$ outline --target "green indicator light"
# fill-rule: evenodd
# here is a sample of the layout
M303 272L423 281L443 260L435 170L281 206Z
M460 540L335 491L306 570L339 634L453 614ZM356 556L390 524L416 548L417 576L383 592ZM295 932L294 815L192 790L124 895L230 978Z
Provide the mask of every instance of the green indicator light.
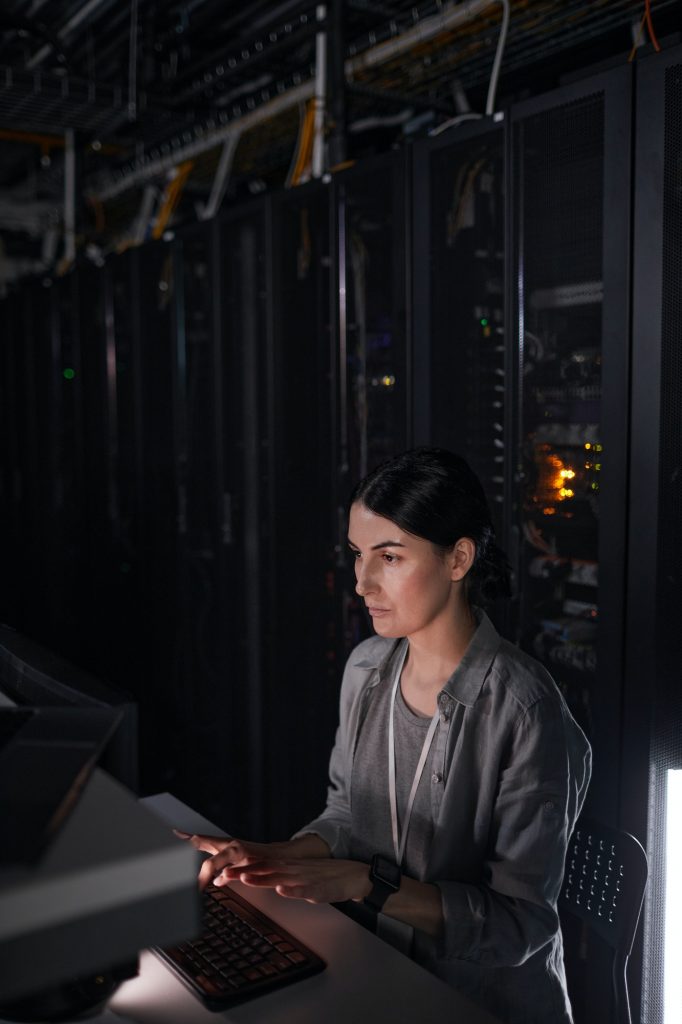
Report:
M72 368L68 367L63 370L63 377L67 380L73 380L75 377L75 372Z
M487 327L489 322L487 318L481 318L480 321L481 326L485 327L486 325Z
M124 573L128 573L130 572L132 567L130 563L126 562L122 562L120 565L120 571Z

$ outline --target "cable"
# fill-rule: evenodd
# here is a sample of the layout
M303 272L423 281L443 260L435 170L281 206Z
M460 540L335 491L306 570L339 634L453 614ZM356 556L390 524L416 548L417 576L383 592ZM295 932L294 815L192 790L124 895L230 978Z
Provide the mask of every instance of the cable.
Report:
M646 21L646 10L640 22L628 59L628 62L632 62L634 58L641 41L643 31Z
M502 21L499 38L490 79L485 111L486 115L492 115L494 112L494 108L497 86L503 54L506 42L510 17L510 7L509 0L500 0L503 6L503 12Z
M287 176L286 187L291 187L297 185L310 162L312 153L314 130L315 106L314 100L308 100L301 123L298 145L289 175Z
M645 0L645 15L649 37L656 52L660 52L661 48L656 36L651 17L651 0Z
M490 116L494 114L495 100L499 75L508 32L510 17L510 0L499 0L503 7L502 18L499 37L490 78L485 110L485 115ZM451 127L453 127L466 120L480 119L483 115L472 112L460 114L428 132L430 136L437 135Z
M483 115L473 112L467 112L465 113L459 114L434 128L429 131L429 136L436 136L448 129L448 128L453 127L464 121L481 119Z

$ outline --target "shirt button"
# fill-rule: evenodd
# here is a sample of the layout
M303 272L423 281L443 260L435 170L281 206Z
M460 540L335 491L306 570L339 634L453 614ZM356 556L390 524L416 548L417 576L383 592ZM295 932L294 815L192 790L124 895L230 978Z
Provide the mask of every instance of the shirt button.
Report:
M440 715L440 719L441 723L447 723L449 719L449 711L445 710L443 710Z
M434 772L431 777L431 781L435 784L441 783L443 778L442 774L438 772Z

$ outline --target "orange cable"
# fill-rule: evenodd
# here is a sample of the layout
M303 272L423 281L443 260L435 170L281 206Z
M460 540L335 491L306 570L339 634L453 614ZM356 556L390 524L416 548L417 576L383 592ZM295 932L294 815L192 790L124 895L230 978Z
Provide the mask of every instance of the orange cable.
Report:
M651 0L645 0L645 14L649 35L653 46L656 52L660 52L661 48L656 36L651 17Z
M293 186L297 184L310 158L312 147L314 128L314 122L315 108L313 99L308 102L301 132L300 144L295 165L291 177L291 185Z

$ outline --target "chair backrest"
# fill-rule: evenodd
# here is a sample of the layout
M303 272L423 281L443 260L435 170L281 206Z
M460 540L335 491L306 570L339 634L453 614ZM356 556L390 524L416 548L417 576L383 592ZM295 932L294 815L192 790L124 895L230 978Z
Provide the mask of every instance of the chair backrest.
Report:
M627 960L631 951L644 897L648 874L648 863L645 851L639 841L629 833L610 828L590 818L582 817L577 823L568 846L563 884L559 900L559 910L577 916L614 949L613 986L617 1020L630 1022L626 974Z

